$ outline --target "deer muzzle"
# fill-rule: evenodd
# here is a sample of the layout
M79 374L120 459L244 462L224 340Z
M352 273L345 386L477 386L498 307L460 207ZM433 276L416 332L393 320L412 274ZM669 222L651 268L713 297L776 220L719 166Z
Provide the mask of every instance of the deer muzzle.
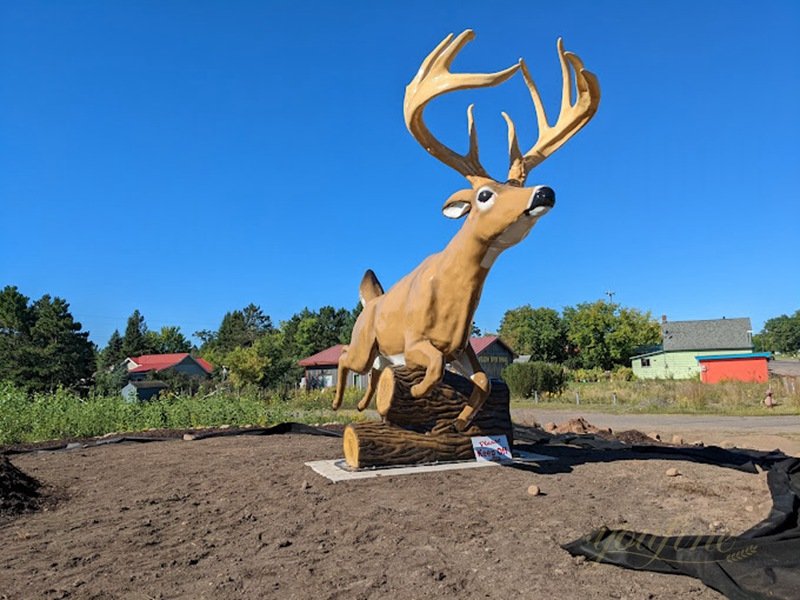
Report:
M555 205L555 193L552 188L545 186L536 186L532 192L528 208L525 210L525 214L531 216L540 216L546 212Z

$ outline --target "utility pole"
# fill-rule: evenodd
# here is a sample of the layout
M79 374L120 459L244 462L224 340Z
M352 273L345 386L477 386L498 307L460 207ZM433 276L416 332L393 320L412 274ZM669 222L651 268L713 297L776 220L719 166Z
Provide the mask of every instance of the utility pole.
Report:
M606 291L605 294L606 295L609 297L609 303L613 303L613 296L616 294L614 293L616 292L608 290L610 291Z

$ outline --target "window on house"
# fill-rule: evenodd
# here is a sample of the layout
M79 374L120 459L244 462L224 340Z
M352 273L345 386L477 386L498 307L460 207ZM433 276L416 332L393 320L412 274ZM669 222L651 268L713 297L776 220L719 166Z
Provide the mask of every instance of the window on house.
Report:
M641 366L644 367L649 367L651 366L650 359L648 358L642 358L641 360L640 358Z

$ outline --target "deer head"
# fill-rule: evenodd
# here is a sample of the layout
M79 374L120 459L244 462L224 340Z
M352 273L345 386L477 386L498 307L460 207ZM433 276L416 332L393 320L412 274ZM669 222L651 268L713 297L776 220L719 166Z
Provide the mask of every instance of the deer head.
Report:
M449 35L425 58L417 74L407 87L404 104L404 114L407 127L416 140L433 156L466 177L472 187L453 194L444 205L443 212L447 217L458 218L468 215L465 225L477 237L492 243L483 266L489 267L499 252L523 239L534 225L556 202L553 190L544 186L523 187L530 171L561 146L590 120L597 110L600 97L599 85L595 76L585 69L579 56L564 50L562 40L557 43L563 82L560 114L554 126L549 125L540 95L524 61L496 73L451 73L450 67L457 54L475 35L470 29L455 37ZM459 154L438 141L423 122L423 109L433 99L450 91L495 86L511 78L517 71L521 71L534 105L539 132L537 142L524 154L520 150L513 121L506 113L501 113L507 124L510 163L507 177L504 182L491 178L480 162L472 105L467 109L469 149L465 155ZM570 67L574 70L577 99L573 102L573 86Z

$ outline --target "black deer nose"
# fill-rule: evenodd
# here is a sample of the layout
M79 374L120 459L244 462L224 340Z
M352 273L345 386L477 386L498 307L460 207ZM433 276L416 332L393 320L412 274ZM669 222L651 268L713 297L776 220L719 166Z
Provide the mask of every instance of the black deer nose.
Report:
M532 208L544 206L549 207L553 207L555 203L555 193L553 189L545 186L540 186L534 194L533 201L531 206Z

